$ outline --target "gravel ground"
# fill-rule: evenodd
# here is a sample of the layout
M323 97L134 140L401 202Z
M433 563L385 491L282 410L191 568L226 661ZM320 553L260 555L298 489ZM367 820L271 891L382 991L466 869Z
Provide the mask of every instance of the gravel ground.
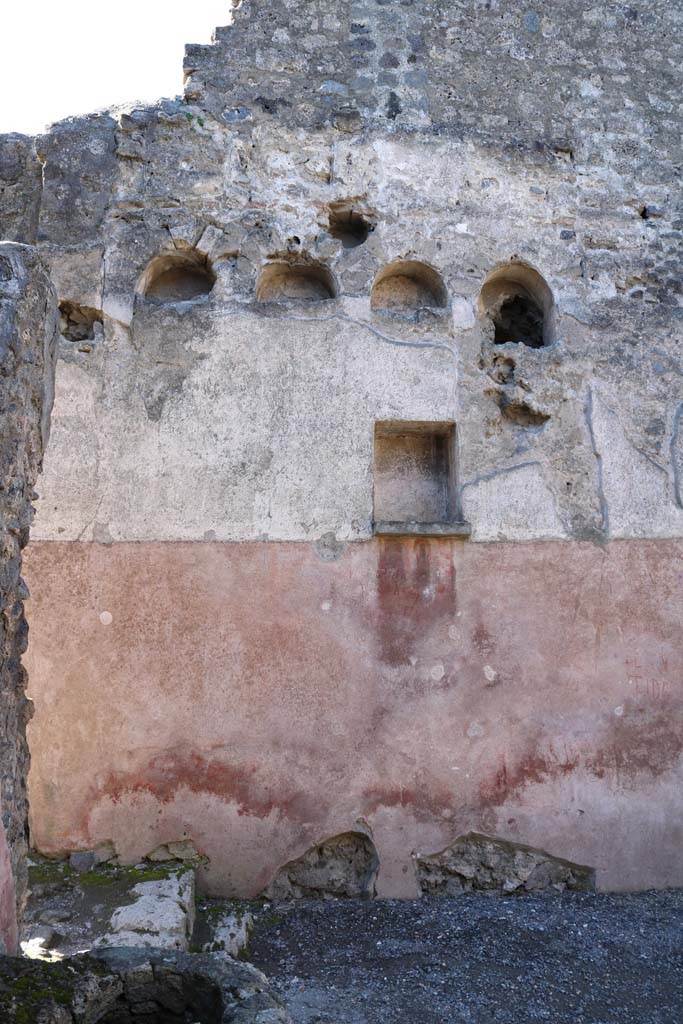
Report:
M515 1024L538 1022L582 1024L681 1024L683 1020L683 891L623 895L575 894L515 898L483 895L417 901L333 902L303 901L288 905L274 904L259 913L248 957L266 973L286 1002L296 1024Z

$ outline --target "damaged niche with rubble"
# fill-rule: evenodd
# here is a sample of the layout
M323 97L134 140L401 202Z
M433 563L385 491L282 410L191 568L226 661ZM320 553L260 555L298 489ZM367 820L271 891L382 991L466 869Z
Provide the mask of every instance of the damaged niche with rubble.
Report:
M24 918L24 942L45 948L99 951L82 968L87 991L101 993L102 1021L137 1020L128 993L156 1006L160 963L144 949L121 961L110 950L117 944L174 949L178 1019L218 1019L229 988L217 956L240 952L250 921L211 908L194 920L195 884L202 900L448 897L474 891L641 890L683 883L677 824L683 727L680 580L683 527L683 426L679 258L683 221L675 206L676 10L659 2L640 7L551 0L536 13L508 0L479 4L243 0L208 46L187 46L182 97L64 120L37 137L0 136L1 506L2 534L0 928L6 950L16 951L31 843L34 900ZM29 546L24 553L49 416L56 355L52 421ZM265 982L249 974L253 1013L272 998ZM183 959L192 948L202 958L189 982Z

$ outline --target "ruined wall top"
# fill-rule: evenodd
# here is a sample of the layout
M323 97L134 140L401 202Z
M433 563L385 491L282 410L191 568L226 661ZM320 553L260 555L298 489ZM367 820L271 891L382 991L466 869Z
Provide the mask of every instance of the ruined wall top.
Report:
M596 4L586 0L555 0L534 6L509 0L367 0L246 0L235 9L233 25L217 29L213 46L188 46L185 60L186 96L229 124L272 116L283 122L310 128L330 124L342 130L355 131L364 124L476 139L511 151L548 147L571 151L580 139L601 149L614 149L615 158L635 159L640 150L666 140L675 123L666 120L676 108L676 40L680 11L666 1Z

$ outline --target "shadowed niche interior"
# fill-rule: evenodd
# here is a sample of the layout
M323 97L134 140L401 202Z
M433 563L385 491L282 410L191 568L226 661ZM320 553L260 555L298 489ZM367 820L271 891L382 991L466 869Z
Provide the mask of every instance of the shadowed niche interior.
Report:
M161 978L155 982L150 980L140 992L132 988L120 996L114 1005L107 1008L102 1015L92 1018L98 1024L190 1024L220 1024L224 1019L224 1004L218 985L199 973L186 972L169 978Z
M95 336L96 324L102 324L102 311L94 308L80 305L70 301L65 300L59 303L59 333L68 340L74 342L93 340Z
M328 230L330 235L341 242L344 248L354 248L363 244L374 229L375 225L374 219L350 200L341 200L329 203Z
M371 308L376 311L388 311L398 313L414 312L421 309L444 309L447 305L448 298L445 286L439 274L434 269L423 263L411 260L396 260L384 268L377 276L373 285L371 297Z
M480 315L484 318L485 331L495 344L518 343L533 348L540 348L549 345L552 340L553 302L551 290L541 275L531 267L519 262L512 262L493 271L486 280L480 293L479 304Z
M454 462L455 440L455 427L453 423L384 421L375 423L374 450L374 522L399 522L446 523L455 515L455 469Z
M206 257L193 248L160 254L151 261L144 272L138 286L138 292L148 298L161 303L173 303L199 300L209 294L213 288L216 277Z
M324 301L336 297L336 288L333 276L327 267L318 262L301 260L291 261L282 259L270 262L263 268L256 288L256 299L260 302L313 301Z

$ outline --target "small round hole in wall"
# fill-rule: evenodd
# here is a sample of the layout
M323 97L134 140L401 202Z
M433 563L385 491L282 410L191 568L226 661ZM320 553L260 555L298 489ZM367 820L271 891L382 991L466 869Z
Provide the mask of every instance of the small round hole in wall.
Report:
M374 219L350 200L343 200L330 203L328 209L328 230L330 235L341 242L344 248L348 249L357 247L363 244L374 229L375 225Z
M59 303L60 318L59 323L59 330L62 336L71 342L78 342L95 339L95 324L102 324L102 311L91 307L83 306L69 300L65 300Z

